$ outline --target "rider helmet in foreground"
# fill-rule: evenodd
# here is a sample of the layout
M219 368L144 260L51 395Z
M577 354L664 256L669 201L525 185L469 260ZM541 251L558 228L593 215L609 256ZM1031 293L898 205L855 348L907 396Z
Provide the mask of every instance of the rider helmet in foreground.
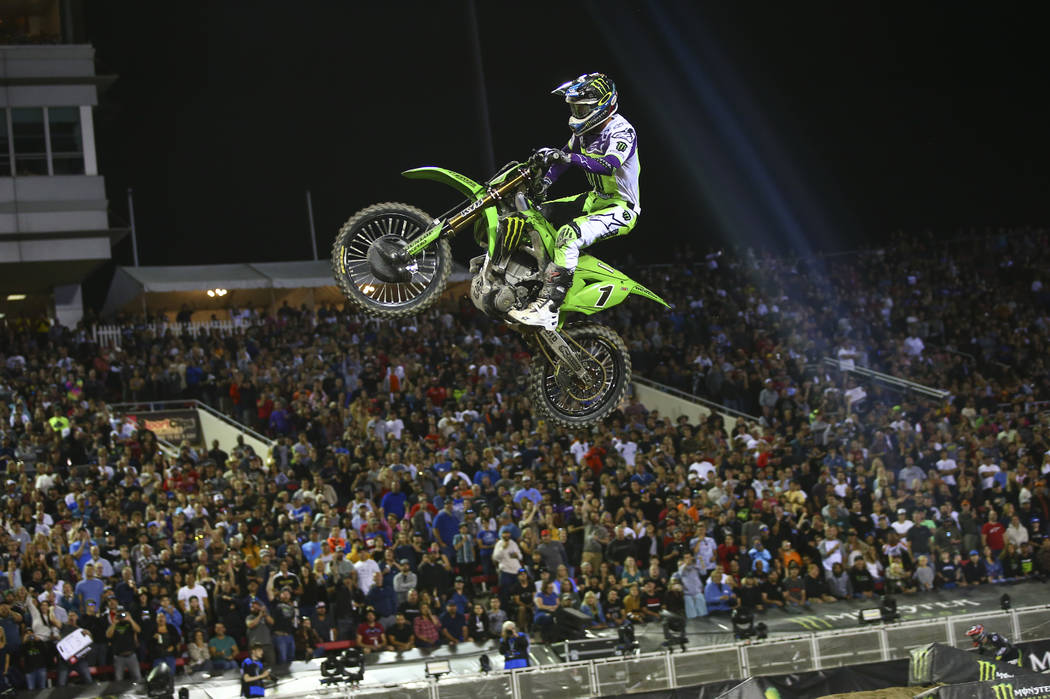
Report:
M568 124L573 134L563 149L545 149L539 153L550 167L544 178L544 190L571 166L582 169L592 187L591 191L546 202L548 218L560 225L552 262L545 271L543 286L535 300L523 309L509 311L508 316L521 323L555 330L558 320L558 310L571 286L581 250L601 239L627 234L633 229L640 211L638 180L640 169L635 129L618 111L617 89L612 80L602 73L588 73L560 85L551 92L564 98L570 109Z

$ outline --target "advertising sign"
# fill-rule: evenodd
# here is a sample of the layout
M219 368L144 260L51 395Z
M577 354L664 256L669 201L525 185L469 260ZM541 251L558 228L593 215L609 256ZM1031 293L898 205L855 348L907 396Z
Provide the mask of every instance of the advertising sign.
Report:
M203 444L203 435L197 411L192 409L172 410L131 413L125 414L126 418L134 423L136 427L150 430L160 439L179 446L184 440L193 445L198 446Z

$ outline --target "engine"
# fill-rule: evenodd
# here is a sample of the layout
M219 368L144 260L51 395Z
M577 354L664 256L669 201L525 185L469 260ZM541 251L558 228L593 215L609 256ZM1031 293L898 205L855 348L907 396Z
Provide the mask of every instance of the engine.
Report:
M505 269L501 270L492 265L487 254L478 256L471 260L469 269L472 276L470 296L472 301L477 308L488 315L501 316L521 302L526 300L532 291L541 285L535 259L530 253L520 253L514 255L507 263Z

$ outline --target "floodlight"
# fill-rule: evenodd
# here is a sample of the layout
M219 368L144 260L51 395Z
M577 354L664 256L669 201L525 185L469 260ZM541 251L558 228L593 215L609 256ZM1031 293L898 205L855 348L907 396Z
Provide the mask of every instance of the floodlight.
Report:
M436 679L443 675L451 673L451 668L449 660L442 660L440 661L427 661L425 665L425 673L427 677L433 677Z

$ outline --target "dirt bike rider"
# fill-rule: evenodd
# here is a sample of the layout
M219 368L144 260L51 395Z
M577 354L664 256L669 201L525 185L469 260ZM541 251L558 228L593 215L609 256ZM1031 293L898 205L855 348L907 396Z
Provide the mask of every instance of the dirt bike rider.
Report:
M1012 662L1016 660L1019 666L1021 653L1005 636L992 632L986 632L982 624L977 624L972 626L966 631L966 635L971 638L973 645L982 656L987 651L991 652L997 661Z
M558 320L558 310L571 286L580 250L602 239L627 234L633 229L640 213L638 182L640 169L635 129L617 110L617 92L614 83L602 73L588 73L559 86L551 93L565 97L571 112L568 122L572 135L564 149L543 149L535 156L550 167L543 180L543 192L571 166L582 168L592 186L592 191L547 202L548 220L569 222L560 226L552 263L545 269L544 282L537 299L522 309L509 311L508 316L521 323L555 330Z

